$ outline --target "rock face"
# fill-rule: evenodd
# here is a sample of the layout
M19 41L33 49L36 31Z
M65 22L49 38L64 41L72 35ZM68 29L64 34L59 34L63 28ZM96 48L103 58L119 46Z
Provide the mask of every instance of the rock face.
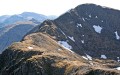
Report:
M60 45L54 40L49 36L45 34L41 33L36 33L28 35L23 39L23 41L22 42L18 42L11 45L9 48L4 51L0 57L0 64L3 64L1 65L0 66L0 75L119 75L120 73L118 70L114 69L115 66L119 66L120 64L114 61L110 61L109 62L108 60L106 64L105 62L107 61L104 60L93 60L95 59L90 60L86 59L67 49L66 49ZM112 62L112 66L111 63L111 62Z
M39 28L32 30L34 32L42 32L47 33L52 36L56 38L57 41L63 41L67 42L71 47L72 45L72 50L79 54L87 54L93 57L100 58L102 54L103 55L104 55L108 58L112 59L116 59L120 56L119 51L120 53L120 24L119 26L120 18L120 11L109 8L103 7L97 5L91 4L85 4L77 6L75 9L72 9L59 17L53 21L49 20L44 21L39 27Z
M23 38L21 42L18 42L14 43L3 52L0 56L0 68L0 75L120 75L120 63L118 62L117 61L120 61L118 56L120 55L119 52L119 38L120 40L119 33L120 33L118 29L119 27L118 22L119 24L119 11L108 8L103 8L103 7L92 4L84 4L79 6L74 9L72 9L68 12L62 15L58 18L54 20L48 20L44 21L41 25L34 28ZM114 59L117 58L119 59L116 61L115 60L111 60L109 59ZM98 58L102 58L103 59L98 59ZM116 53L116 55L112 54Z

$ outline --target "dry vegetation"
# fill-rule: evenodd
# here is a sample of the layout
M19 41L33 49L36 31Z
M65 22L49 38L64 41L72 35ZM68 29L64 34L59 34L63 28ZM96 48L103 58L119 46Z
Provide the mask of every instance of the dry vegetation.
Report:
M4 65L0 66L1 72L1 74L5 73L6 74L11 74L20 75L23 73L26 75L27 72L28 74L32 72L33 75L36 75L41 73L44 75L80 75L93 75L93 73L100 73L103 75L107 75L106 73L110 74L111 72L115 75L119 74L119 71L114 70L110 68L110 64L113 61L108 61L96 59L92 60L94 61L89 61L84 59L80 56L75 53L72 52L66 49L61 46L54 40L50 37L45 34L41 33L33 33L35 34L31 34L27 36L26 36L22 42L17 42L11 45L7 50L3 52L2 57L3 55L2 61L5 62ZM9 66L8 64L11 60L13 66ZM109 64L105 64L107 61ZM91 63L95 64L93 65L89 64ZM114 66L116 65L111 65ZM25 71L20 71L23 70ZM1 61L0 63L2 63ZM61 50L58 50L59 49ZM9 67L6 67L7 66ZM5 68L7 69L4 69Z

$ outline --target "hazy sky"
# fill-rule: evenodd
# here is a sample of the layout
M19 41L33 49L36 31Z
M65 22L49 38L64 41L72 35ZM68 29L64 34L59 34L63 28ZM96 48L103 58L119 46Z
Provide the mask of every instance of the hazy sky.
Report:
M34 12L46 15L57 15L57 16L72 8L73 8L80 4L87 3L94 3L96 4L105 6L110 7L117 9L120 9L120 0L0 0L0 15L5 15L18 14L23 12L26 11L30 12Z

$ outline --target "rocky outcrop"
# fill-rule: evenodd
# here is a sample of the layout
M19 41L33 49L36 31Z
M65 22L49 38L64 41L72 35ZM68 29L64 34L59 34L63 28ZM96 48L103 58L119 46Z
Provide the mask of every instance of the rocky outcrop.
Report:
M0 55L0 67L0 75L120 75L119 48L119 43L120 45L119 38L120 40L119 34L119 30L118 30L120 26L116 23L119 23L119 11L108 8L103 8L103 7L92 4L84 4L77 7L62 15L58 18L54 20L48 20L44 21L41 25L34 28L19 42L14 43L9 47L1 54ZM117 58L117 61L110 59L114 59ZM100 58L102 59L97 59Z
M48 34L55 38L58 41L63 41L68 43L68 44L73 47L71 49L77 53L81 55L83 55L87 54L91 56L96 58L100 58L103 55L110 59L115 59L116 61L118 56L119 58L120 54L119 55L120 47L120 30L119 32L120 26L119 24L120 20L120 12L119 10L115 10L110 8L98 6L99 5L89 4L78 5L75 9L72 9L59 17L53 21L49 20L44 21L37 29L31 30L34 32L43 32Z
M0 64L3 64L1 65L0 66L0 75L119 75L120 73L119 71L112 67L119 66L119 63L114 61L114 65L113 66L112 64L110 68L110 64L111 61L108 61L95 59L89 60L82 57L73 52L68 49L66 49L60 45L48 35L41 33L36 33L28 35L20 42L17 42L13 44L7 49L4 51L0 57ZM103 61L106 62L108 62L109 64L103 64ZM113 64L113 60L112 63Z

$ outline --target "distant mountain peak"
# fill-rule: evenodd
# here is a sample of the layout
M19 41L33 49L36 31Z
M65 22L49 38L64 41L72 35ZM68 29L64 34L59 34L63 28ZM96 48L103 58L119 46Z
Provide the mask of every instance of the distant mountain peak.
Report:
M14 43L3 52L0 56L0 68L0 74L3 75L30 75L28 74L35 75L120 75L120 58L119 60L120 52L120 11L112 9L106 8L92 4L84 4L76 7L65 13L54 20L46 20L42 22L39 26L37 26L30 31L23 39L19 42Z
M101 6L93 4L83 4L81 5L80 5L58 17L58 18L52 21L47 20L42 23L36 30L34 29L37 32L41 32L46 33L51 36L55 38L58 41L65 41L70 45L72 46L72 50L76 52L77 53L82 55L87 54L91 56L96 58L100 58L101 55L106 55L107 58L111 59L115 59L120 55L119 52L120 46L119 48L120 42L118 38L120 35L120 30L119 32L120 24L119 26L120 18L120 12L119 10L115 10L110 8L105 8ZM113 50L114 50L116 55L112 55L114 54ZM74 40L75 41L71 40L71 36ZM99 52L99 54L96 53ZM107 51L109 50L110 52ZM117 36L117 40L116 38Z
M24 12L20 14L8 15L0 16L0 26L1 24L0 28L3 27L7 26L8 25L16 22L17 21L27 21L32 19L33 18L40 22L42 22L47 19L54 19L57 17L55 16L47 16L40 14L32 12Z

